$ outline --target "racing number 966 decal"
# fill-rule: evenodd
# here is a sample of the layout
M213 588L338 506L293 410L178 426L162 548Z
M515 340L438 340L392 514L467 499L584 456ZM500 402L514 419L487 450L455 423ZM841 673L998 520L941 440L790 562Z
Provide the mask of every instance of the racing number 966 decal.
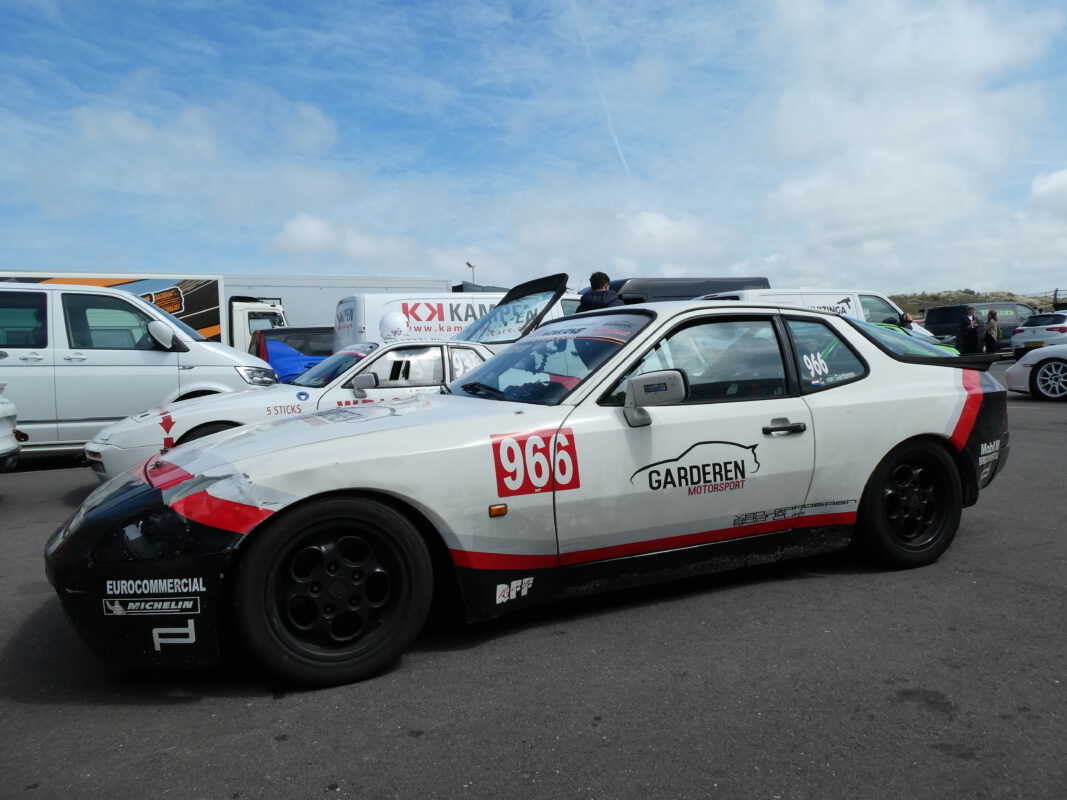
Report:
M568 428L535 431L518 434L495 435L491 437L498 492L500 497L537 493L553 488L558 491L580 488L578 463L573 432Z

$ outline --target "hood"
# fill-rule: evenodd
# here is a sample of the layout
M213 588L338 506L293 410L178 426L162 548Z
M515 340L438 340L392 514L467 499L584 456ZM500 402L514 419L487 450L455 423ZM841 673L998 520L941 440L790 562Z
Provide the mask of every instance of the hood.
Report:
M148 480L166 490L167 503L184 514L183 499L196 494L199 509L221 502L272 513L308 495L356 487L417 497L425 488L426 476L454 469L456 454L472 448L490 453L492 436L558 427L572 408L568 406L540 406L446 395L426 395L370 406L339 407L276 421L244 426L177 447L148 465ZM427 473L427 464L437 465Z
M275 398L276 402L291 402L302 388L289 385L276 384L268 387L254 387L244 390L212 394L180 401L163 406L153 408L128 417L105 428L94 437L94 441L107 442L113 434L121 433L148 423L155 426L164 415L185 413L191 410L210 412L217 407L221 412L235 403L240 403L253 393L257 402L269 402L269 398Z
M218 342L208 341L192 342L187 340L186 343L190 345L190 352L180 354L183 360L201 361L205 358L220 364L231 364L235 366L250 366L271 368L269 363L258 357L230 346Z
M454 439L464 439L472 430L498 433L513 431L541 425L545 420L563 419L571 406L542 406L447 395L414 395L406 398L363 406L338 407L263 423L247 425L216 435L202 443L194 441L168 452L166 460L191 472L221 461L244 465L255 472L254 462L279 456L308 464L313 461L316 446L325 444L352 453L344 461L380 457L386 454L365 452L372 444L366 440L372 437L389 439L390 455L404 441L417 438L424 449L440 449ZM406 429L411 434L400 439L397 432Z

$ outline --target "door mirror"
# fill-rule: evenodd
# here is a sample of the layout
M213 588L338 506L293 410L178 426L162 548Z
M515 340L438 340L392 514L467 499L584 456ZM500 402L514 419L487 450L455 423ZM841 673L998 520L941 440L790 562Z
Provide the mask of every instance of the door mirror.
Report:
M630 427L641 427L651 424L651 417L643 407L674 404L685 400L689 394L688 380L685 371L677 369L670 369L650 372L634 376L627 382L624 405L624 415Z
M148 323L148 331L151 337L165 350L183 352L188 349L180 339L178 339L171 327L160 321L153 320Z
M365 390L369 388L377 388L379 384L378 375L372 372L356 375L350 383L354 396L358 398L364 398L367 396Z

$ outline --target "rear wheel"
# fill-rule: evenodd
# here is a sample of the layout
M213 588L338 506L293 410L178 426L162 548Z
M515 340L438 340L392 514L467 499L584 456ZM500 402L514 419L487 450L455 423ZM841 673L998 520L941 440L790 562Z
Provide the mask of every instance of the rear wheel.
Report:
M329 685L359 680L372 676L394 663L417 636L427 616L433 591L433 576L430 554L420 534L404 516L387 506L371 500L333 499L313 503L277 521L254 540L239 567L235 593L235 621L252 654L273 672L288 680L305 685Z
M943 449L930 443L918 441L903 444L891 451L878 465L865 488L860 507L858 536L860 544L879 562L892 567L915 567L935 562L951 543L958 529L962 507L962 484L955 464Z
M1030 390L1033 397L1045 400L1067 400L1067 361L1058 358L1054 358L1037 363L1031 370L1030 383Z

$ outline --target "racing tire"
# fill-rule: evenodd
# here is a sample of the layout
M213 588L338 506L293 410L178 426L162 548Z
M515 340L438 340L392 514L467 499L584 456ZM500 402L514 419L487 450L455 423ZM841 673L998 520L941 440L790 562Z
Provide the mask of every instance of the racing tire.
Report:
M878 563L893 568L911 568L933 563L944 553L956 535L962 514L962 483L956 464L942 448L927 442L916 441L901 444L887 454L872 473L861 499L858 517L857 543Z
M231 429L239 426L232 423L209 423L200 426L189 431L179 439L178 444L182 444L217 433Z
M425 541L408 519L394 509L373 500L343 498L315 502L281 518L254 538L239 564L234 593L236 626L252 655L269 670L288 681L307 686L326 686L357 681L373 676L395 663L420 632L428 613L433 593L433 564Z
M1031 396L1040 400L1053 401L1067 401L1067 360L1053 358L1041 362L1033 366L1029 381Z

